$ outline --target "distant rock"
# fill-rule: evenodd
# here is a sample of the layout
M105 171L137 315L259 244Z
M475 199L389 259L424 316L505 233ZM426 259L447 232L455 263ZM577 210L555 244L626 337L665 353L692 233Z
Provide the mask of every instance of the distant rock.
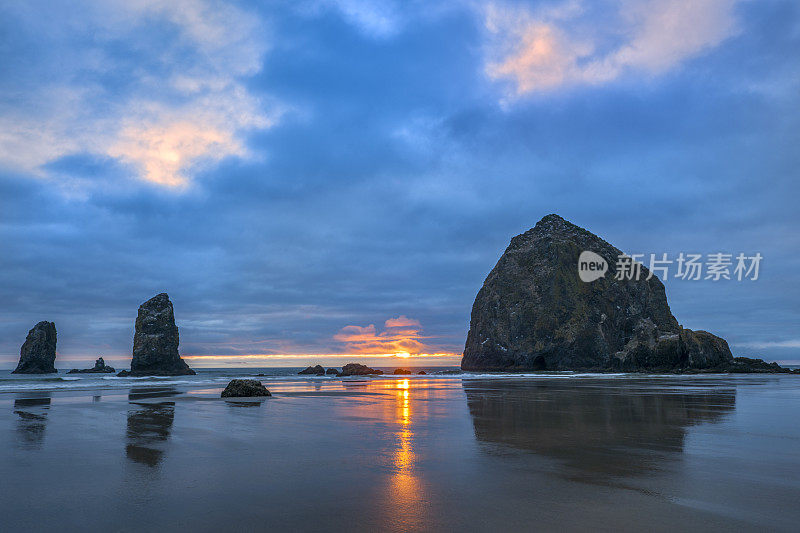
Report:
M342 370L339 374L339 376L368 375L382 375L383 371L371 368L367 366L361 364L355 363L351 363L343 366Z
M325 373L328 375L338 375L340 371L335 368L328 368Z
M642 265L639 280L616 280L613 270L621 251L599 237L553 214L545 217L532 229L514 238L486 279L475 300L461 366L462 370L505 371L555 370L616 371L751 371L750 363L735 363L726 341L707 332L682 329L669 309L663 284ZM584 250L593 252L606 261L610 271L592 282L583 282L578 273L578 258Z
M179 355L178 350L179 340L178 329L175 323L173 306L166 293L161 293L142 304L139 308L135 326L135 331L133 347L133 354L130 371L122 371L118 375L123 377L128 376L151 376L194 375L195 373Z
M792 373L791 369L782 367L776 362L768 363L761 359L757 359L744 357L735 357L729 372L740 373L738 372L753 373L761 372L766 373Z
M325 375L325 370L320 364L315 366L310 366L303 370L298 373L300 375Z
M256 380L246 379L232 379L220 395L224 398L231 397L258 397L271 396L271 394L262 383Z
M417 373L419 375L427 375L427 372L423 370L422 370Z
M101 357L97 359L94 367L89 369L73 369L68 372L68 374L81 373L114 373L115 369L112 367L106 365L103 358Z
M412 374L412 371L404 368L399 368L394 370L393 374L396 375L408 375Z
M21 347L19 363L12 374L44 374L57 372L54 366L56 355L56 347L57 337L56 328L54 322L40 321L28 333L25 341Z

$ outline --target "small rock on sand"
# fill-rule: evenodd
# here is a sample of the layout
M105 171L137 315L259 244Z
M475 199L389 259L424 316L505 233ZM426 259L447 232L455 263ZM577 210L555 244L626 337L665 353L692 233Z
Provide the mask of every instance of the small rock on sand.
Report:
M220 395L224 398L231 397L258 397L271 396L271 394L262 383L256 380L246 379L232 379Z

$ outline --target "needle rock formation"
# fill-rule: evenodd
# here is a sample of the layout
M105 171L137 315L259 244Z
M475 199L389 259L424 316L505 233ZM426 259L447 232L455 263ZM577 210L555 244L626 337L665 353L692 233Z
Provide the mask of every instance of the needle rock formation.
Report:
M178 350L179 340L178 329L175 323L173 306L166 293L161 293L142 304L139 308L135 326L135 332L133 346L133 354L130 371L123 370L117 376L149 376L194 375L195 373L179 355Z
M20 358L17 366L12 374L44 374L57 372L54 366L56 355L56 347L57 337L56 328L54 322L40 321L28 333L25 341L20 350Z

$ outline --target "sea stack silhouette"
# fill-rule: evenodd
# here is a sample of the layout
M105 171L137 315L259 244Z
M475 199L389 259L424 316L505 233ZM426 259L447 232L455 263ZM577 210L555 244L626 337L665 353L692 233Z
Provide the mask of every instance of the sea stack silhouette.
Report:
M117 376L153 376L194 375L195 373L179 355L178 350L179 340L178 329L175 323L173 305L166 293L161 293L145 302L139 307L135 327L132 358L130 371L123 370Z
M114 373L115 369L112 367L105 364L103 357L99 357L96 361L93 368L85 369L73 369L67 372L68 374L81 373Z
M768 365L762 361L733 357L726 340L705 331L693 331L682 327L671 313L662 282L642 265L639 279L615 279L614 268L622 252L601 238L555 214L544 217L530 230L514 238L486 279L475 300L461 366L465 370L500 371L558 370L604 371L739 371L787 371L776 364ZM578 259L583 251L591 251L603 258L610 271L592 282L582 281L578 271Z
M57 332L54 322L40 321L28 333L25 341L21 347L18 365L12 374L44 374L57 372L54 366L56 355Z

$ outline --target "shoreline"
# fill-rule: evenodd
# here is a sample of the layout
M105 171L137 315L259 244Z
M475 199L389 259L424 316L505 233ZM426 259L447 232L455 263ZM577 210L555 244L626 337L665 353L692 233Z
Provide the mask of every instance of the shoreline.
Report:
M390 373L378 375L340 377L333 375L298 375L295 368L231 368L199 369L195 376L163 376L121 377L105 374L69 374L65 372L43 375L13 375L6 371L0 371L0 401L5 396L17 393L36 392L127 390L132 388L172 386L182 388L201 387L222 389L233 379L254 379L263 383L271 390L276 382L319 384L410 381L419 382L424 380L462 382L482 380L513 381L517 380L548 381L580 381L603 380L626 381L647 380L662 381L673 379L684 381L692 379L719 381L763 377L796 376L800 368L790 373L667 373L546 371L524 372L466 372L448 367L427 367L428 374L395 375Z
M211 376L201 372L180 384L160 380L113 378L125 384L105 389L32 390L0 393L0 475L15 490L0 501L0 511L11 530L151 530L220 529L231 523L248 530L269 525L280 530L366 531L463 530L584 529L602 524L604 529L672 531L678 529L790 531L800 516L793 503L800 497L800 483L785 478L785 471L799 464L800 427L778 423L799 413L796 379L779 375L563 375L381 376L349 379L276 375L265 381L273 396L265 398L219 398L230 368ZM59 510L54 513L36 512L41 506Z

